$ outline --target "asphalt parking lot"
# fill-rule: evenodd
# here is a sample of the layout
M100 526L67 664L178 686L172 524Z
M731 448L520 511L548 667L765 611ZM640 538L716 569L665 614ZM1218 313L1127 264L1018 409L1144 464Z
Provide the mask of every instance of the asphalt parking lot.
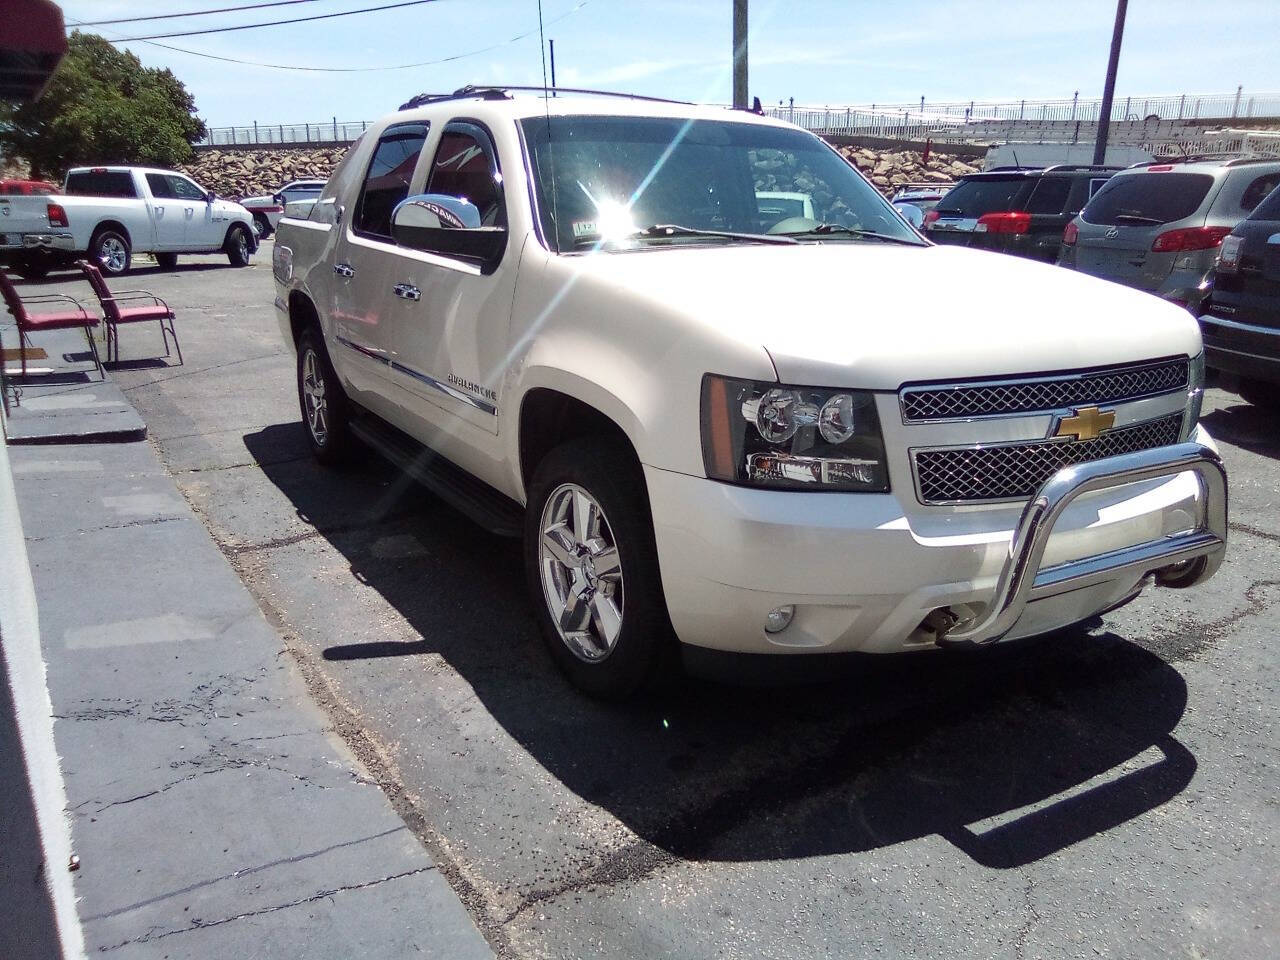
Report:
M299 420L292 360L273 318L269 242L246 270L228 269L224 257L184 257L177 271L140 268L121 285L153 289L176 307L186 366L169 367L143 359L159 351L159 333L126 329L116 380L150 426L150 437L177 484L274 625L331 722L437 861L497 953L517 957L956 957L1272 958L1280 951L1280 902L1274 882L1280 833L1276 613L1280 600L1280 424L1221 390L1210 390L1204 416L1231 470L1232 544L1217 578L1192 591L1160 591L1082 630L980 655L924 657L866 664L831 682L765 689L695 682L620 708L577 696L550 664L529 611L517 543L492 537L375 458L344 471L324 470L309 458ZM72 291L69 274L39 286Z

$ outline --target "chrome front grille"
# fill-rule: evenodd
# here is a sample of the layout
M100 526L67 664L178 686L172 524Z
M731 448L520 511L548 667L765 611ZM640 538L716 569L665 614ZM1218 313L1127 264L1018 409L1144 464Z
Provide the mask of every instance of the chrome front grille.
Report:
M902 418L905 423L938 421L1053 411L1087 404L1095 405L1135 399L1187 388L1190 364L1187 358L1176 358L1119 368L1049 375L1033 379L1025 378L950 385L933 385L903 388L900 395Z
M986 502L1029 498L1061 467L1178 443L1184 415L1177 413L1106 432L1091 440L1050 439L977 447L913 450L912 457L918 496L925 504Z

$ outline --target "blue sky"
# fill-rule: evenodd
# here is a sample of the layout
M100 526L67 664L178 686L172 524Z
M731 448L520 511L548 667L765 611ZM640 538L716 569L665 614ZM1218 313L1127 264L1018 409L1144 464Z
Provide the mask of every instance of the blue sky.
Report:
M751 92L768 104L794 96L798 105L947 100L1096 96L1101 93L1115 0L895 0L751 0ZM127 44L147 65L170 67L194 94L201 116L212 125L374 119L416 92L450 90L469 82L541 83L536 0L442 0L424 5L311 23L159 41L214 55L282 64L335 67L372 67L448 58L500 44L497 48L431 67L340 75L228 65L135 42ZM542 0L547 37L555 39L559 84L609 88L683 99L729 101L731 0ZM1199 93L1280 91L1280 3L1275 0L1131 0L1118 80L1118 95ZM96 28L102 35L119 37L279 19L376 5L381 0L319 0L295 6ZM68 0L61 4L67 22L225 7L251 0L171 0L143 5L135 0Z

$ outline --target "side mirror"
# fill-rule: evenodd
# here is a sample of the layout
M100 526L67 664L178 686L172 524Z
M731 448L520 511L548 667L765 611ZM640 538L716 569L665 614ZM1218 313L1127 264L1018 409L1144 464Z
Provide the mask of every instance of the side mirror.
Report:
M440 194L423 194L408 197L393 209L391 229L394 240L400 245L412 249L455 257L477 263L485 274L492 272L500 261L506 246L508 232L503 227L483 226L478 208L466 199Z
M894 205L898 211L915 229L920 230L923 226L924 214L917 205L906 203L899 203Z
M205 199L207 204L212 204L217 198L216 194L213 190L209 190L206 194Z

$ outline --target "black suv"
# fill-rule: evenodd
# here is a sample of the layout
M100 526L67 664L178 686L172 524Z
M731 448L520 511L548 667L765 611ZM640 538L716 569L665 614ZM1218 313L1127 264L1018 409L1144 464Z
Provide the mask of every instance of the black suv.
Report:
M1276 188L1255 208L1248 218L1240 222L1222 242L1200 318L1207 366L1224 373L1223 386L1237 389L1245 400L1259 406L1280 410L1280 188Z
M1058 165L1041 169L1003 168L962 177L954 188L925 216L924 227L930 239L938 243L953 244L1023 256L1051 263L1056 261L1066 226L1120 166Z

